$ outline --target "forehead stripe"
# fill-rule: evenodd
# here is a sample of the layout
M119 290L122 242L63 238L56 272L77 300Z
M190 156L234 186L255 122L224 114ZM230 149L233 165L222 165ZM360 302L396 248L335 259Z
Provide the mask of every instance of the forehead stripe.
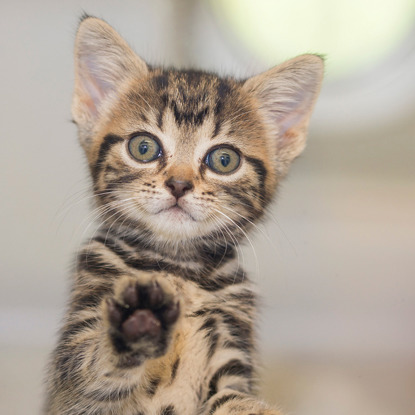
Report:
M176 122L180 127L184 123L189 125L193 125L200 126L208 115L211 109L207 106L197 112L191 108L187 108L183 111L179 110L176 100L172 100L170 103L170 107L172 110Z

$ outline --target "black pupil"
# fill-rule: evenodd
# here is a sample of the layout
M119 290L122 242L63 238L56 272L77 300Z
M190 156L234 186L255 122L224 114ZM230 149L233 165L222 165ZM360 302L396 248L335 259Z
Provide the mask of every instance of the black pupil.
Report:
M148 152L149 147L147 141L143 141L139 144L139 148L138 149L141 155L143 155Z
M229 154L223 154L220 156L220 160L223 167L227 167L230 162L230 158Z

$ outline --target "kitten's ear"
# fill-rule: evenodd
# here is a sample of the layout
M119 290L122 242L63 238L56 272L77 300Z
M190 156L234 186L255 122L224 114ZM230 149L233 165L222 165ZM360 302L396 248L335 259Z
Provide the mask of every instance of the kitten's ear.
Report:
M318 55L302 55L245 81L243 88L256 100L260 111L270 131L274 135L278 159L288 167L289 163L302 152L305 146L308 125L311 114L320 89L323 76L324 66L323 61Z
M131 49L121 36L107 23L97 18L91 17L85 17L79 26L75 43L75 87L72 106L72 113L74 120L80 128L82 135L89 134L108 103L117 96L118 91L125 80L135 76L144 76L148 71L147 65Z

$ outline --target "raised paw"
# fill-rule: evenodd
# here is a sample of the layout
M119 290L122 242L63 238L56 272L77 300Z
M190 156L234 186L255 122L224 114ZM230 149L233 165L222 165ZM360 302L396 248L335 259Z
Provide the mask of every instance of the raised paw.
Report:
M117 352L122 353L132 354L141 362L142 358L157 357L163 354L166 350L170 336L171 330L180 315L180 303L170 291L155 279L151 279L144 282L138 282L134 280L126 280L122 282L114 297L108 298L106 302L106 313L110 328L110 337Z

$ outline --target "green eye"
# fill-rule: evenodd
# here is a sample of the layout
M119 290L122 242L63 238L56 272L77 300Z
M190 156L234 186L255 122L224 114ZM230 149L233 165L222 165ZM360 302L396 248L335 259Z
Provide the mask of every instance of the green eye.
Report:
M221 147L215 149L208 154L205 161L208 166L214 171L221 174L225 174L230 173L236 170L240 163L240 157L238 153L232 149L228 147Z
M129 151L132 156L137 160L144 163L153 161L154 160L161 156L161 148L157 141L151 137L146 135L139 135L130 139L128 146Z

